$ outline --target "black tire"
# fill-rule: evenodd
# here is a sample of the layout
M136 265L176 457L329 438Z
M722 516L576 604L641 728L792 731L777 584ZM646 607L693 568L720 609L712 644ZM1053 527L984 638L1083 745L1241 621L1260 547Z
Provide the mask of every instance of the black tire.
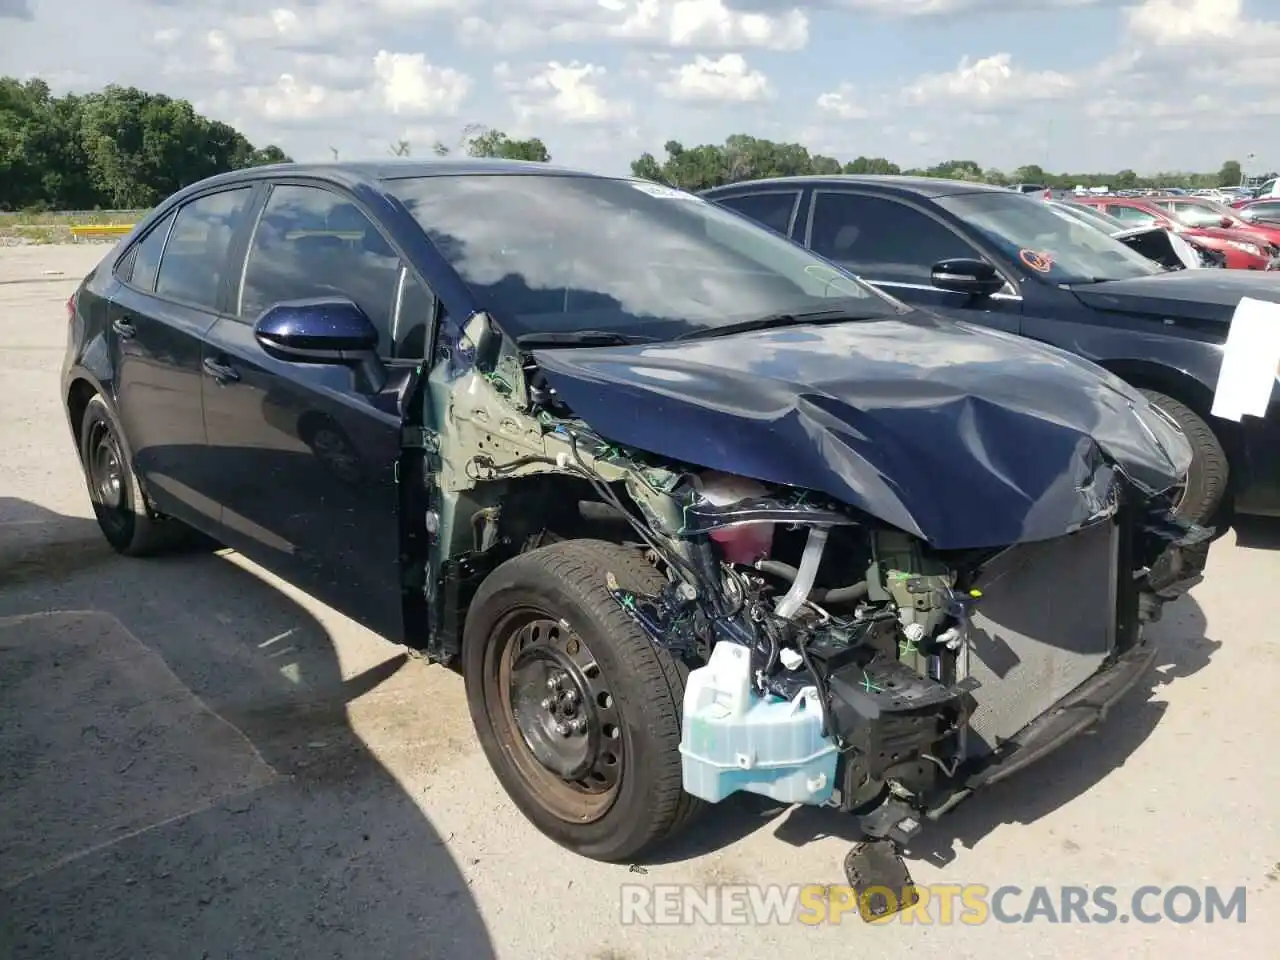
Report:
M1215 518L1223 504L1229 488L1230 470L1227 456L1221 443L1205 420L1179 400L1150 389L1142 389L1141 393L1154 405L1175 421L1189 441L1193 451L1193 458L1185 486L1175 512L1180 517L1201 524L1210 524Z
M570 540L537 549L505 561L484 580L470 606L463 637L463 669L469 709L481 744L505 791L534 826L563 847L595 860L614 862L639 860L690 821L703 804L683 791L679 740L687 666L654 643L609 593L605 575L612 571L621 585L637 591L657 592L665 580L634 550L602 541ZM597 688L606 687L611 718L618 722L599 724L615 738L597 741L618 749L618 778L611 794L597 802L539 762L513 717L511 684L500 679L520 663L519 624L532 613L568 630L562 637L528 645L543 650L555 642L599 668L584 688L583 703L598 702Z
M135 557L148 556L173 548L190 536L192 530L179 522L157 516L146 501L133 468L127 446L122 439L122 432L108 404L101 395L95 395L87 404L81 424L79 452L92 505L100 528L106 540L120 554Z

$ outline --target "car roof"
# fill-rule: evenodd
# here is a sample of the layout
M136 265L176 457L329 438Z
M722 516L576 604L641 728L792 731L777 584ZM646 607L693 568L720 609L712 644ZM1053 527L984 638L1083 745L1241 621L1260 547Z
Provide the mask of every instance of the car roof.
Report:
M852 186L869 187L902 193L908 193L927 198L935 198L962 194L992 192L1007 193L1011 192L1008 188L983 183L918 176L896 175L845 175L809 175L741 181L703 191L708 194L716 194L736 189L768 185L791 184L798 186Z
M179 192L185 193L210 187L250 182L267 177L295 177L319 179L349 187L368 186L377 188L382 182L408 178L489 175L574 176L597 179L621 179L548 164L543 162L480 158L439 158L435 159L392 159L367 161L295 162L254 166L212 176Z

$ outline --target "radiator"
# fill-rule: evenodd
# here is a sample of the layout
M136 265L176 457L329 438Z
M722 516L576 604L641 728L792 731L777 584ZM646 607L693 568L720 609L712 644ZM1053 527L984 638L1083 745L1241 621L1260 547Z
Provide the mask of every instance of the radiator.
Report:
M974 693L978 706L972 716L965 746L967 756L981 756L991 751L1096 672L1116 644L1119 526L1112 519L1058 539L1014 546L994 559L975 584L984 593L972 616L968 644L958 672L982 683Z

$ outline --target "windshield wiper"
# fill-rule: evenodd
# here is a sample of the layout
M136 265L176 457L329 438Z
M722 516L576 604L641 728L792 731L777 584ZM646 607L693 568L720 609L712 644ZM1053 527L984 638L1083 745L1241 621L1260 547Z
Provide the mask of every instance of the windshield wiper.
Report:
M560 346L616 346L655 342L654 338L612 331L588 330L577 331L551 331L522 334L516 338L517 345L522 348L536 348L541 347L552 348Z
M759 330L809 324L840 322L871 319L881 314L861 314L844 310L815 310L804 312L771 314L721 326L699 328L676 336L674 341L682 341L714 338Z

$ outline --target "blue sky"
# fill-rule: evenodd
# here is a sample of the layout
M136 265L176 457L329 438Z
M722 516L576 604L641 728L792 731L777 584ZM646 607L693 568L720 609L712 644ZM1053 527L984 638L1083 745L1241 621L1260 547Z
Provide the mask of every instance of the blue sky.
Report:
M660 154L664 141L717 142L735 132L800 143L844 161L863 153L915 166L962 158L1008 170L1033 162L1055 171L1214 169L1233 157L1260 172L1280 166L1280 0L543 0L220 0L114 0L95 16L87 0L0 0L0 70L44 77L58 90L86 90L116 81L187 98L208 114L236 125L256 143L277 142L297 159L384 156L398 140L423 155L436 140L457 144L470 123L543 138L558 163L620 173L643 150Z

